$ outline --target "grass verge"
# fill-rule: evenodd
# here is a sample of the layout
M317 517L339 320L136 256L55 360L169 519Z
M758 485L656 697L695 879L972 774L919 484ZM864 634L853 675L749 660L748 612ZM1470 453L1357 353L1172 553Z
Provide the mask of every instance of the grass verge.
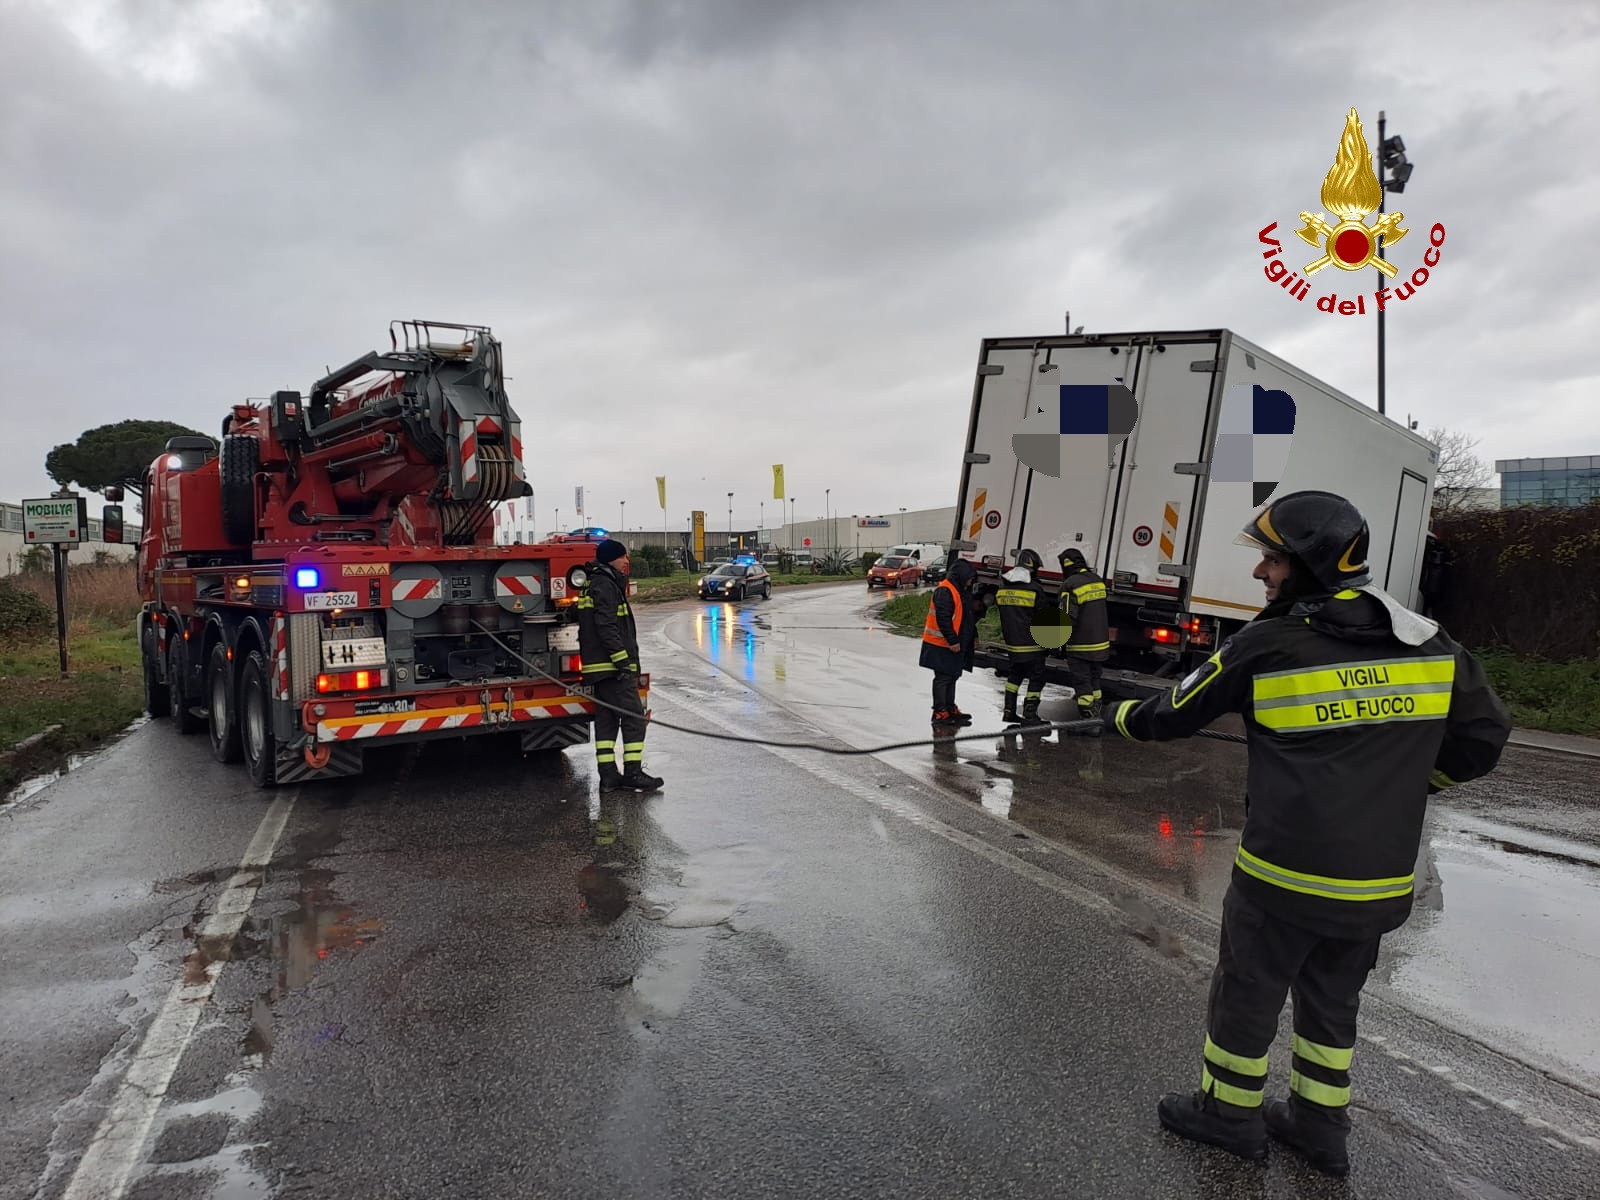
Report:
M57 645L53 637L0 644L0 757L0 798L27 776L54 767L69 753L90 749L121 730L142 711L143 701L138 649L131 621L113 623L104 617L82 618L69 627L69 678L60 679ZM14 744L57 724L61 729L26 751L9 753Z
M1492 685L1509 708L1515 726L1552 732L1600 737L1600 661L1591 659L1562 663L1517 656L1502 650L1475 652Z
M886 603L879 616L893 631L909 636L921 636L931 600L927 593L895 596ZM1001 636L998 609L991 609L980 621L978 627L978 642L980 646L988 644L1001 644Z

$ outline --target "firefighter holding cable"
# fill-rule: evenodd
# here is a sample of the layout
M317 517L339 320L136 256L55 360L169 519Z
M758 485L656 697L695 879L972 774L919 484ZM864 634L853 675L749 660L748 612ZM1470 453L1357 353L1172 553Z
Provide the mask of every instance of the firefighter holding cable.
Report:
M1350 1082L1360 992L1377 958L1381 937L1408 919L1427 796L1492 771L1510 732L1510 718L1476 661L1431 620L1410 611L1370 583L1367 522L1348 500L1328 492L1302 491L1275 500L1251 521L1237 540L1263 554L1252 576L1265 584L1266 608L1166 696L1114 705L1104 714L1104 727L1132 740L1159 741L1193 735L1223 713L1243 714L1248 746L1247 814L1224 904L1218 961L1211 983L1200 1090L1163 1097L1157 1112L1167 1130L1253 1160L1267 1156L1267 1134L1290 1145L1327 1175L1347 1174ZM1286 994L1293 997L1292 1069L1289 1100L1264 1101L1268 1056Z
M631 563L625 545L610 538L598 543L595 560L586 566L587 577L577 603L582 674L592 686L598 702L593 726L601 792L623 789L644 792L660 789L664 780L644 773L642 760L647 720L639 694L640 668L636 627L628 600L628 579ZM623 738L623 770L617 767L617 737Z

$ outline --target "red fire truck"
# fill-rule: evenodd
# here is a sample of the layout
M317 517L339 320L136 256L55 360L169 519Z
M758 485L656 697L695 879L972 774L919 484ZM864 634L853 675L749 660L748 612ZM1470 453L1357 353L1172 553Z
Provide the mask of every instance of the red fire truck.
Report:
M493 506L527 493L517 418L505 393L500 344L487 327L404 320L391 325L391 351L368 353L318 380L307 397L289 390L231 409L218 444L201 437L173 438L144 478L144 531L137 564L143 605L138 621L147 709L185 734L208 730L213 755L221 762L243 761L257 786L356 774L367 747L444 738L515 735L526 753L588 742L595 703L581 676L575 605L594 546L581 542L495 545Z

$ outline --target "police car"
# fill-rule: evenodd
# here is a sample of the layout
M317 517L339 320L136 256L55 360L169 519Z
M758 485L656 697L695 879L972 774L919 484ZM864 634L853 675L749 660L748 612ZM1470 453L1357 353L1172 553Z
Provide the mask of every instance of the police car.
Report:
M697 592L702 600L741 600L753 595L760 595L764 600L771 597L771 575L754 556L741 556L728 563L720 565L700 579Z

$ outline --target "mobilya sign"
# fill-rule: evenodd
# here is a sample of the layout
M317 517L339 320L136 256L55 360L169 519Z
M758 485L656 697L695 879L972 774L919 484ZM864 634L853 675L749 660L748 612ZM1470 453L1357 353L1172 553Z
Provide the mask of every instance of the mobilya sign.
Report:
M1329 265L1350 273L1373 267L1393 281L1401 274L1393 264L1379 257L1380 250L1395 245L1410 231L1400 226L1404 213L1385 213L1370 227L1365 220L1383 204L1383 188L1375 172L1356 108L1351 108L1334 165L1321 186L1322 207L1341 220L1332 226L1322 213L1300 212L1302 227L1294 232L1299 239L1324 252L1297 272L1285 264L1282 242L1272 236L1279 224L1275 221L1259 232L1258 239L1265 247L1265 276L1303 303L1311 293L1311 278ZM1409 277L1392 288L1382 287L1373 292L1373 311L1383 311L1392 303L1409 299L1429 280L1429 269L1438 265L1445 236L1445 226L1434 222L1429 232L1429 245L1419 265ZM1315 307L1328 314L1365 315L1368 311L1363 292L1342 300L1332 291L1317 298Z
M87 512L85 499L79 497L23 500L25 541L35 544L56 543L83 543L86 539Z

